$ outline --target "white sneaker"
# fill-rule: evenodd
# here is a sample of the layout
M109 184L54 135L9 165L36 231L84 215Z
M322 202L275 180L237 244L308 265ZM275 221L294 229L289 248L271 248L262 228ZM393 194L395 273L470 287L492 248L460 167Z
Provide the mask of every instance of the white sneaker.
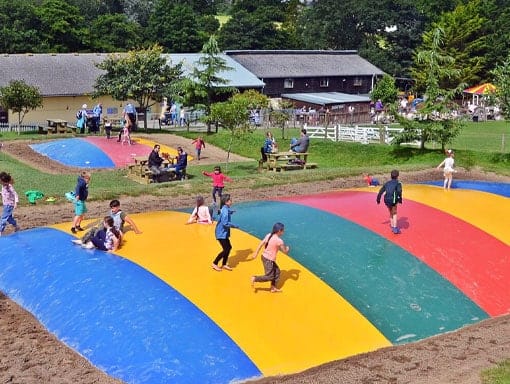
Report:
M84 248L87 249L94 249L95 247L93 243L92 242L88 242L84 244L82 244L83 249Z
M82 245L82 243L83 245L82 240L78 239L74 239L73 241L72 239L72 243L76 244L77 245Z

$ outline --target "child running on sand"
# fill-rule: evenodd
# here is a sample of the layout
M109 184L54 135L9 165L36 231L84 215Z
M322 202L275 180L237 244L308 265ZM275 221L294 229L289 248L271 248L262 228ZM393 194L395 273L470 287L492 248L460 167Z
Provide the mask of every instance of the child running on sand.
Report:
M280 270L276 262L277 251L280 250L285 253L289 253L289 246L285 245L281 237L284 232L284 224L278 222L273 225L272 232L266 235L263 240L262 240L253 254L252 259L255 259L264 245L265 248L262 255L262 261L265 274L261 276L251 276L251 284L253 288L255 282L264 282L271 281L271 293L281 292L282 291L276 287L280 276Z
M191 142L194 144L195 148L195 152L197 157L197 161L201 159L201 153L202 149L205 149L205 143L202 137L200 136L199 136Z
M384 193L384 202L388 209L390 216L390 224L393 234L401 234L399 227L398 229L397 214L397 205L398 203L402 204L402 185L398 179L399 175L399 170L391 170L391 180L385 183L381 188L377 196L376 200L377 204L380 204L381 197Z

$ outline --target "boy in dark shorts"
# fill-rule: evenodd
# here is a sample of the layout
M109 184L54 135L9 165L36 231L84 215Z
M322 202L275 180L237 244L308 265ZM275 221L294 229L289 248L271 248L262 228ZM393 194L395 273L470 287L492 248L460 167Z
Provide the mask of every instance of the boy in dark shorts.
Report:
M380 204L381 197L384 193L384 203L388 208L390 216L390 224L393 234L401 234L399 227L398 229L397 216L397 205L398 203L402 204L402 184L398 180L399 174L399 170L391 170L391 180L385 183L381 188L377 196L376 200L377 204Z

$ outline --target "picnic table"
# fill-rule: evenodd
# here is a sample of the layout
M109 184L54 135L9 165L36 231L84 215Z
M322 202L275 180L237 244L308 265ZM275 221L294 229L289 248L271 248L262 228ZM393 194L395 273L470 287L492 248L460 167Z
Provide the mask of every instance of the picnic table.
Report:
M150 184L152 179L152 172L148 166L148 156L133 156L134 164L128 165L128 176L134 179L143 183ZM172 166L175 162L175 158L169 155L168 159L163 160L163 165L167 168L166 177L164 177L165 173L162 175L162 179L168 179L169 182L177 178L177 174L175 170Z
M63 133L67 133L68 130L67 125L68 121L61 119L55 119L51 118L53 119L47 119L47 127L45 131L47 131L44 133L52 134Z
M302 153L290 151L286 152L268 153L267 156L267 170L275 172L280 171L285 171L295 169L309 169L318 167L316 163L308 163L308 153Z

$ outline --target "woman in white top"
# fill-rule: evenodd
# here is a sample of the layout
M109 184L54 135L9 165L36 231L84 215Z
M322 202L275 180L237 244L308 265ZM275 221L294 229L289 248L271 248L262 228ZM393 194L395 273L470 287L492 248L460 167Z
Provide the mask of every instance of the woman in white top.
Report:
M440 167L444 166L444 171L443 169L444 177L444 189L450 190L452 179L453 174L455 171L453 167L454 167L454 154L453 150L450 149L446 151L447 156L437 167L437 169L442 168Z
M211 224L212 222L211 216L210 214L209 207L205 204L203 196L197 196L196 201L196 205L188 220L187 224L197 223L206 224Z

